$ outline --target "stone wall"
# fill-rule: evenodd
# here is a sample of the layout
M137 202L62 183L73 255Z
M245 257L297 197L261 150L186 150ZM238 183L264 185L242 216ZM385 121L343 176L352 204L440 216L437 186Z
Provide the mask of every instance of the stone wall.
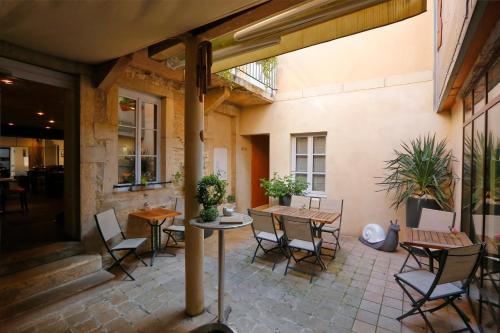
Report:
M81 238L88 252L99 251L104 254L102 243L95 225L94 214L113 207L124 231L130 237L149 237L149 230L146 223L130 219L128 215L131 211L141 208L146 200L153 206L166 205L173 208L175 198L183 196L182 184L166 184L163 188L129 192L119 192L112 187L117 183L117 158L118 136L117 131L118 89L121 87L160 97L162 110L160 150L160 181L172 181L175 172L183 172L184 156L184 97L182 85L129 66L124 74L108 92L93 89L90 78L82 76L80 81L81 121L80 127L81 173ZM229 192L235 182L234 174L235 166L234 148L236 137L235 117L239 115L239 110L234 106L222 104L216 110L205 116L205 174L212 173L213 147L226 147L230 153L230 164ZM145 250L150 247L147 243Z

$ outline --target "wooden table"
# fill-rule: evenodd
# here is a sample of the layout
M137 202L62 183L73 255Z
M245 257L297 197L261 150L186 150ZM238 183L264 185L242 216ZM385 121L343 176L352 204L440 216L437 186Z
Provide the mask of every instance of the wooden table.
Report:
M469 238L464 232L459 232L455 233L449 232L428 231L412 228L402 226L400 233L400 242L406 245L420 247L424 248L429 257L429 262L430 270L433 271L433 259L431 249L435 249L439 250L473 245L472 241Z
M143 209L131 212L129 216L137 218L147 222L149 224L151 231L151 261L150 265L153 266L154 260L160 250L161 246L161 227L168 218L172 218L181 215L180 212L163 208L153 208L147 210ZM165 251L168 254L172 256L176 254Z
M341 213L334 213L321 211L313 209L293 208L294 207L282 206L277 205L275 206L261 206L256 209L261 210L267 212L271 212L276 215L280 216L285 215L301 218L305 218L310 219L315 223L324 224L330 224L336 221L340 217Z

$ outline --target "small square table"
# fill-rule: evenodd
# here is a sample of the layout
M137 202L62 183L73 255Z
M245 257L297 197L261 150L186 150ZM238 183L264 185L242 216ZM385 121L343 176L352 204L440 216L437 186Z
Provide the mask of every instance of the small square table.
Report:
M149 224L151 231L151 261L150 265L153 266L154 260L160 250L161 244L161 227L165 222L169 218L171 218L182 215L180 212L163 208L152 208L150 209L143 209L131 212L129 216L137 218L147 222ZM175 256L175 253L172 253L165 251L168 255Z

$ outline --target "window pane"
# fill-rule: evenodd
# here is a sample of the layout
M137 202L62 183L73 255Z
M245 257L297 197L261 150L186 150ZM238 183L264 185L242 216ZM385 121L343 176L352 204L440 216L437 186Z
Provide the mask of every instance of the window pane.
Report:
M325 190L325 176L323 175L313 175L313 179L312 190L315 191L319 191L324 192Z
M313 171L316 172L325 172L325 156L314 156L313 159Z
M487 168L486 181L486 206L485 227L484 231L488 254L499 255L499 241L498 236L500 228L500 103L498 103L488 111L488 137L486 161Z
M136 127L136 100L125 97L119 96L119 115L118 113L119 120L119 125L123 125Z
M118 159L118 183L120 184L129 183L134 184L135 182L135 157L133 156L120 156Z
M477 113L486 103L486 89L485 78L483 75L474 88L474 106L473 113Z
M473 139L472 146L473 150L472 157L472 201L471 205L472 213L472 222L471 239L474 241L481 241L483 233L483 219L484 191L483 180L485 169L484 161L485 155L485 135L484 131L485 127L485 117L484 114L474 120L473 125Z
M462 230L469 235L471 235L471 175L472 145L472 124L470 123L464 127L463 138L463 171L462 194L462 205L461 224Z
M472 114L472 93L468 93L465 98L464 101L464 121L468 121L471 118Z
M135 154L135 130L134 128L119 126L118 129L118 154L121 155L131 155Z
M307 182L307 174L300 173L296 173L295 175L295 179L298 180L304 180L302 181Z
M306 172L307 172L307 157L305 156L297 156L296 159L296 171L301 172L299 171Z
M150 182L156 181L157 170L156 157L141 157L141 182L145 181Z
M326 152L326 137L322 136L324 137L314 137L313 146L313 153L316 154L325 154Z
M156 131L152 130L141 130L141 155L156 155L157 153L157 148Z
M489 103L491 101L500 94L500 58L498 58L495 63L491 66L488 72L488 99Z
M307 148L308 138L304 137L297 137L296 140L296 154L307 154Z
M143 102L142 104L142 108L141 117L142 128L149 129L157 129L157 113L156 106L155 104Z

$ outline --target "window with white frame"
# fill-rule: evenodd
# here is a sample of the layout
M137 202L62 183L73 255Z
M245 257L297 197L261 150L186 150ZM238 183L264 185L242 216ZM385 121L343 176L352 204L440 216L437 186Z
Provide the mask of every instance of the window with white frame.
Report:
M118 184L135 184L155 182L159 181L159 136L160 100L156 97L124 89L119 89L118 112Z
M320 134L296 135L292 135L292 173L294 174L296 179L303 179L309 184L308 191L314 194L324 194L326 190L326 134L322 133Z

